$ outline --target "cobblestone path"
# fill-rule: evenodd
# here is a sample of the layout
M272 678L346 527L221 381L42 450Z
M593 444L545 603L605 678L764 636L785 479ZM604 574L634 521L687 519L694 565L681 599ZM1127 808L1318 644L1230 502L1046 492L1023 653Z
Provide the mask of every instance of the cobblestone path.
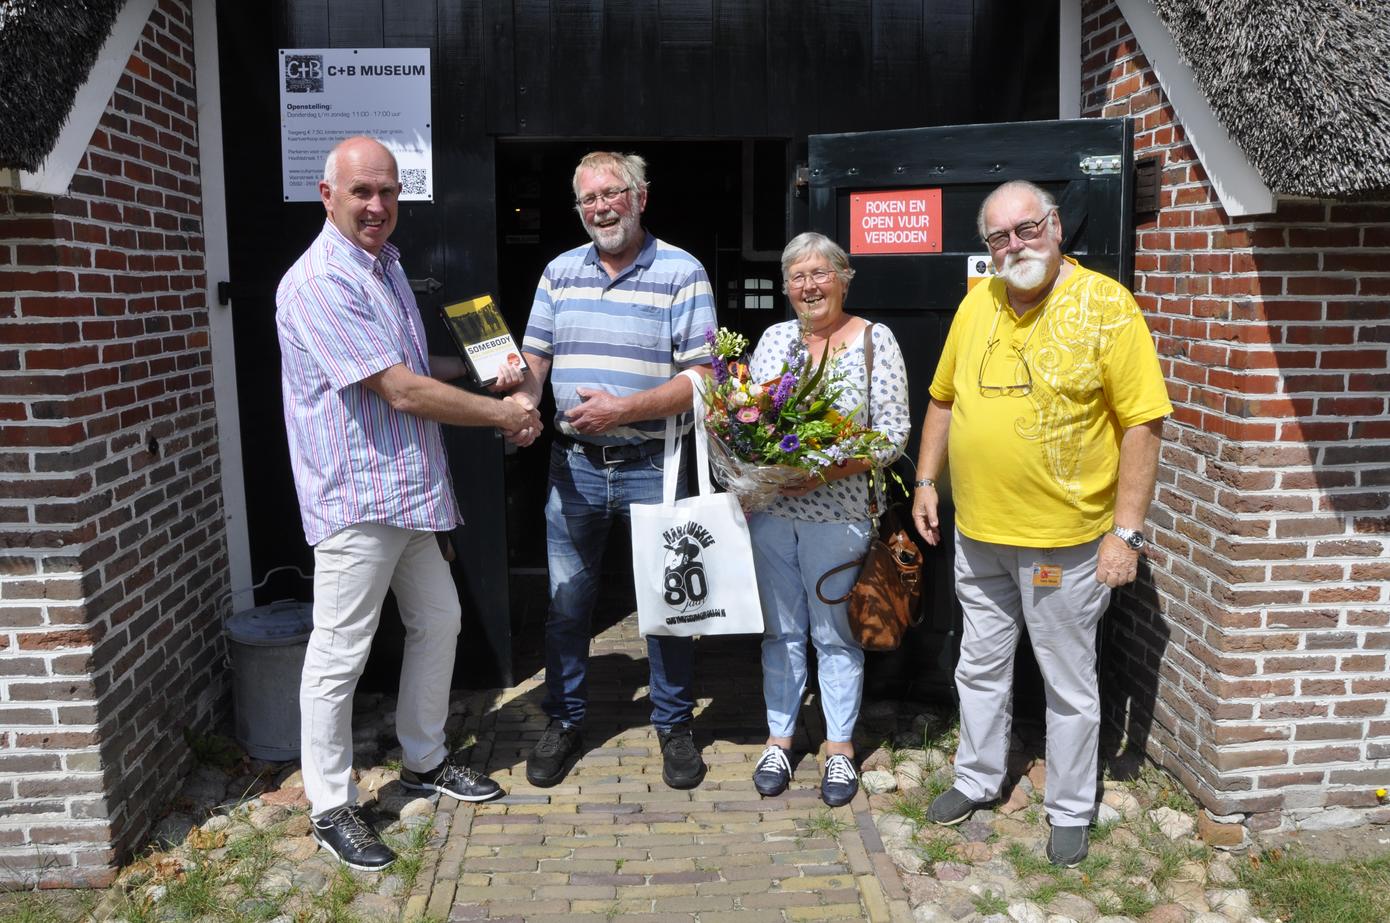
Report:
M470 706L470 732L477 736L471 764L488 772L508 790L507 798L478 807L441 800L423 870L401 909L401 919L520 921L539 923L602 919L682 922L827 920L910 921L912 913L893 864L885 854L862 791L849 806L831 810L819 800L818 707L808 706L796 743L800 758L790 790L777 798L761 799L749 778L765 739L757 637L702 639L698 643L696 737L710 770L694 791L675 791L661 781L661 759L646 700L647 660L633 614L599 635L592 646L584 755L561 785L541 790L525 782L524 758L545 727L540 673L500 692L481 694Z

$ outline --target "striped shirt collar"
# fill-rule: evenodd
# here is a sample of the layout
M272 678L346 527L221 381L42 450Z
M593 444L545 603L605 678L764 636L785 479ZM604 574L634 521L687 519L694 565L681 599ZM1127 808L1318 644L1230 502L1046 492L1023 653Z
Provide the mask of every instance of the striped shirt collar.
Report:
M393 264L399 262L400 250L388 241L384 243L379 256L374 256L341 232L331 220L326 218L323 233L329 235L336 245L340 245L345 250L352 260L374 274L382 276L389 272Z
M645 270L651 268L655 261L657 248L657 238L643 226L644 242L633 262L626 267L615 277L610 280L615 283L629 273L640 269ZM584 264L596 269L606 277L608 272L601 262L598 247L591 243L584 257Z

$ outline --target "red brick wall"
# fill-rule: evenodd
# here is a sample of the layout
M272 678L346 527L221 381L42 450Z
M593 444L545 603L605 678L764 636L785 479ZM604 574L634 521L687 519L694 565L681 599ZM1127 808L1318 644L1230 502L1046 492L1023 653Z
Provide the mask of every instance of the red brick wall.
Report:
M148 22L66 195L54 197L0 191L0 520L0 884L101 885L169 807L190 758L181 729L206 730L227 696L220 651L220 610L227 583L204 276L190 5L188 0L161 0Z
M1390 808L1377 807L1375 788L1390 787L1390 745L1387 662L1390 646L1390 379L1390 202L1285 202L1272 216L1229 218L1135 39L1114 3L1089 0L1083 5L1083 115L1133 118L1136 157L1161 157L1161 209L1137 227L1135 292L1154 333L1176 411L1166 428L1157 498L1150 515L1150 578L1122 599L1122 613L1107 626L1107 710L1154 759L1175 772L1214 813L1246 813L1257 830L1300 821L1334 825L1390 821Z

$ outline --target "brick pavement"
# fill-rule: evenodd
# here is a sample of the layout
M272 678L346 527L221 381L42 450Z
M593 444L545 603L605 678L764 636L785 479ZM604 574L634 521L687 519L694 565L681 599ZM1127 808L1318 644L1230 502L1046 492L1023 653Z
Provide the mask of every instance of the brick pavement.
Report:
M403 921L519 921L546 923L597 918L669 922L860 920L906 923L912 919L906 894L877 834L863 792L849 805L832 811L818 799L819 759L802 755L790 790L777 798L761 799L751 785L751 772L765 739L756 637L702 639L698 643L696 740L710 769L705 781L692 792L665 787L655 732L648 723L647 664L634 613L601 632L592 643L586 752L561 786L540 790L525 782L524 758L545 727L540 671L513 687L474 695L468 729L478 736L471 764L488 772L508 790L507 798L477 807L443 799L423 868L402 909ZM819 708L810 702L795 741L801 755L820 745Z

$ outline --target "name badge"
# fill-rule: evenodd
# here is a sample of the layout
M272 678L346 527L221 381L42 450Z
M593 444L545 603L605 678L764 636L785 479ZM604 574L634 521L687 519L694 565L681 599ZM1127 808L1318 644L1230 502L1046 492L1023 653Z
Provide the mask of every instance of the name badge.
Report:
M1036 563L1032 567L1032 586L1037 587L1061 587L1063 569L1059 565Z

